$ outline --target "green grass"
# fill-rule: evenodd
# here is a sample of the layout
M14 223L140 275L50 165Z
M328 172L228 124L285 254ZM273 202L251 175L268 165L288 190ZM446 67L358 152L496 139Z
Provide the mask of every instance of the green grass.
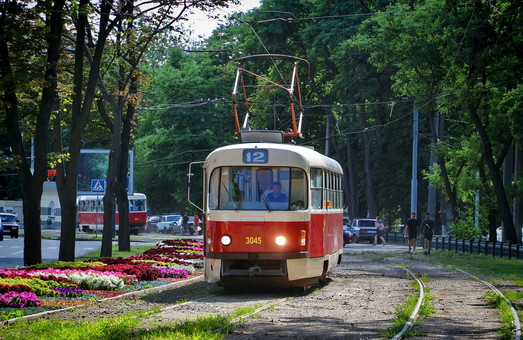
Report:
M149 249L154 248L154 246L133 246L131 247L131 251L126 252L122 252L118 250L118 246L113 244L112 249L112 256L113 258L122 257L128 257L139 254L144 254L142 253ZM78 261L97 259L101 258L100 257L100 249L91 252L83 256L76 259Z
M491 304L497 308L499 312L500 318L504 325L505 326L498 330L501 334L501 339L505 339L508 340L514 338L514 331L513 316L510 308L506 300L501 297L497 294L493 292L490 292L486 294Z
M414 292L410 294L405 302L397 308L395 313L396 317L393 321L392 325L380 336L387 338L392 338L401 331L409 319L417 304L420 290L420 288L417 282L413 281L412 285ZM425 288L425 296L418 313L419 317L415 323L419 323L421 319L429 317L435 313L434 307L432 306L431 302L434 298L430 294L428 288ZM418 330L410 328L403 334L403 338L416 337L424 336L424 334ZM426 282L429 279L426 277L422 277L421 280Z
M199 318L178 324L154 326L150 329L140 328L141 318L159 311L153 310L148 312L127 314L122 317L102 319L92 322L77 320L58 321L41 319L31 322L24 320L17 322L12 325L3 327L1 338L8 340L30 339L41 340L123 340L132 339L145 340L178 339L198 340L203 339L215 340L222 339L236 328L230 321L234 318L251 312L257 308L253 307L235 311L229 316L217 315Z
M456 269L457 268L467 271L476 275L480 275L492 278L505 279L510 280L519 286L523 286L523 264L522 260L495 257L486 255L474 254L465 254L446 251L433 251L430 256L425 256L421 255L423 260Z

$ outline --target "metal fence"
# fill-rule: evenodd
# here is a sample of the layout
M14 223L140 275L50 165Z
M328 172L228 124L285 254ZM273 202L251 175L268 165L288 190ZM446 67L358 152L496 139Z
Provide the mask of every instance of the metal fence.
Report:
M522 247L518 244L511 244L507 242L475 241L471 240L457 239L446 236L435 236L432 241L432 248L435 250L442 250L453 251L462 253L479 254L490 255L494 257L505 257L511 259L523 259L523 254ZM407 244L407 240L403 238L403 233L386 233L386 242ZM417 241L417 245L421 247L423 246L423 237L418 237Z

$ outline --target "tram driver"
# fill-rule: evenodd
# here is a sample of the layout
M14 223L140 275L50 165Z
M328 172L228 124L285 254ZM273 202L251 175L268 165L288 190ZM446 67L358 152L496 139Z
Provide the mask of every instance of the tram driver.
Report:
M271 202L287 202L288 199L286 195L281 192L281 190L282 186L280 182L274 182L272 185L272 192L267 195L267 199Z

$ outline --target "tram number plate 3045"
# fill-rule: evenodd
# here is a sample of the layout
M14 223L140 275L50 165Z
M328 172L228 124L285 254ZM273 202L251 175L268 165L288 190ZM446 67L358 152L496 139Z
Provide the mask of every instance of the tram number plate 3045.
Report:
M262 244L262 237L246 237L245 236L246 244L250 245L255 244Z

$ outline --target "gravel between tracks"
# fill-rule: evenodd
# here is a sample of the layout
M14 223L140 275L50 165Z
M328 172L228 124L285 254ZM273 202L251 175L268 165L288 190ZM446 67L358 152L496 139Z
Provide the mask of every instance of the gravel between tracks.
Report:
M390 262L379 260L380 256L362 253L350 253L324 287L290 299L283 299L289 292L262 292L258 293L236 292L181 305L143 319L142 327L146 328L169 324L211 314L227 314L240 307L251 306L272 302L278 303L239 324L235 332L226 337L233 340L290 338L303 339L359 339L378 338L392 324L396 310L412 292L411 281L404 270ZM434 298L432 304L437 312L414 327L425 334L415 339L497 339L501 336L494 330L502 326L496 309L488 306L484 295L488 290L481 284L467 278L463 274L419 261L391 259L395 262L405 264L416 273L428 277L426 284ZM222 293L222 289L201 281L193 281L185 286L154 293L138 295L46 316L52 319L75 319L82 320L103 318L158 307L163 308L173 305L182 300L192 300L203 296Z

